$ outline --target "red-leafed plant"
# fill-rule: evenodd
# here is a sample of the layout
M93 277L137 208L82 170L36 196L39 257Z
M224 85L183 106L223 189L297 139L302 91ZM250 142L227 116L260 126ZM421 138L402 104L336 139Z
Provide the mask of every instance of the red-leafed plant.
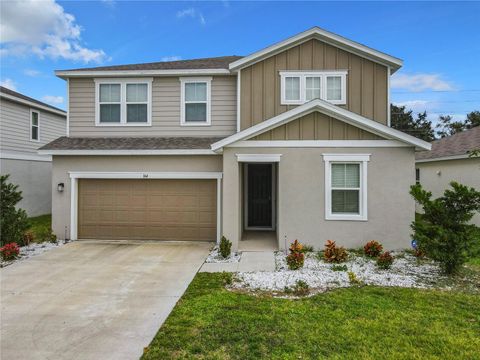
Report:
M13 260L19 256L20 250L20 249L16 243L12 242L13 243L9 243L4 246L0 248L0 252L3 260L8 261Z
M325 242L325 247L323 256L325 261L328 262L334 263L338 263L346 261L348 256L347 252L344 247L337 247L335 241L329 240L327 240L326 244Z
M302 252L303 248L303 245L297 240L295 240L291 245L289 248L289 254L286 258L287 264L290 270L296 270L304 266L304 253Z
M380 243L374 240L372 240L368 242L367 243L364 247L364 254L370 257L377 257L382 253L383 247Z
M383 253L378 257L377 262L377 266L380 268L385 269L389 269L393 263L394 258L393 257L388 251Z

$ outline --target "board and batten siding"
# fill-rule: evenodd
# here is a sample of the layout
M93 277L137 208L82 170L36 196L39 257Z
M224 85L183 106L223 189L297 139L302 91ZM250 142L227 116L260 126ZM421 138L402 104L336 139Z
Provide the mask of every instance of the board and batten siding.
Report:
M249 140L378 140L382 138L374 134L326 115L319 112L314 112L297 119L254 137Z
M296 105L281 105L280 86L280 71L287 70L348 70L347 79L347 104L340 106L351 111L383 124L387 124L388 82L388 67L376 63L317 40L310 40L252 65L241 70L241 103L240 108L241 130L266 120L296 107Z
M37 154L37 149L42 146L62 136L66 136L66 116L57 115L47 111L38 109L3 98L0 98L0 148L2 151L27 153ZM31 140L30 127L30 110L38 111L39 115L40 133L39 141L35 141Z
M95 126L95 84L93 78L69 79L70 87L69 91L70 101L70 137L84 137L107 136L112 137L133 136L228 136L236 132L236 76L214 76L211 83L211 126L180 126L180 82L178 77L155 77L152 84L152 126Z

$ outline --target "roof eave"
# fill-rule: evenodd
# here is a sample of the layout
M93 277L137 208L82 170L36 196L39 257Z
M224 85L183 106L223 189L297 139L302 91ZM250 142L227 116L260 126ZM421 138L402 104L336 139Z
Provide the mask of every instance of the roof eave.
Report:
M161 76L180 76L203 75L231 75L231 70L218 68L216 69L176 69L154 70L58 70L54 72L56 76L63 79L85 77L116 77Z
M56 114L65 117L65 121L66 120L67 112L57 108L53 108L49 106L45 105L43 105L15 96L7 94L0 92L0 97L7 99L11 101L15 102L32 107L38 109Z
M229 68L232 72L253 64L282 51L314 38L325 42L350 52L356 53L363 57L384 65L390 68L392 74L403 66L403 61L400 59L376 50L333 33L329 32L318 27L314 27L310 29L251 54L245 57L230 63Z

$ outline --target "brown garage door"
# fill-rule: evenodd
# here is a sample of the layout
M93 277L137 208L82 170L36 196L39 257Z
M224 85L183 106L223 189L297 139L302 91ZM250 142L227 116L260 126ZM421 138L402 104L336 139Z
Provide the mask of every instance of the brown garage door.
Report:
M135 180L83 179L78 183L78 238L83 239L135 239L216 241L216 180Z

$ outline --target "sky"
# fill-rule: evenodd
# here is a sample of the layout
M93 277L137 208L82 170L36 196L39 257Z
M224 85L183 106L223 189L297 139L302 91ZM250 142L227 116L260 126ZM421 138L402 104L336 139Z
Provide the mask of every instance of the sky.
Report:
M480 2L261 2L211 1L207 2L113 1L72 1L36 0L10 1L0 2L0 81L2 85L61 108L65 108L66 82L54 76L54 70L107 65L162 61L229 55L247 55L314 26L320 27L404 60L404 66L391 78L391 98L394 103L404 105L416 112L428 111L430 119L435 121L439 114L448 114L461 121L469 111L480 110Z

